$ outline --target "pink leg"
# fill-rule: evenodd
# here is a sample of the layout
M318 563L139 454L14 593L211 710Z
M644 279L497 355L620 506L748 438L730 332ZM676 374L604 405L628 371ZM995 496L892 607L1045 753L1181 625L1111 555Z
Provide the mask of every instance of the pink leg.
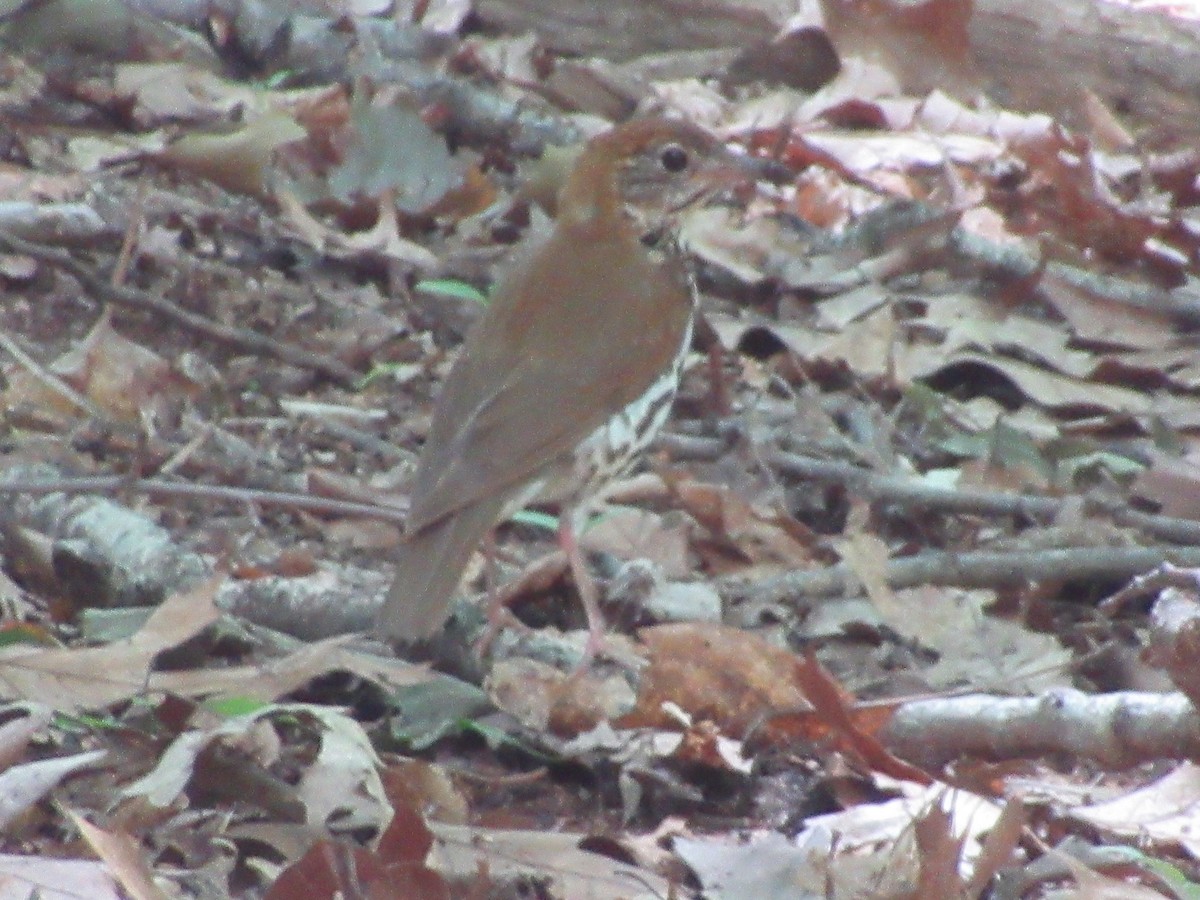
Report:
M578 541L576 517L583 518L579 510L564 510L560 513L558 535L559 545L566 556L572 576L584 607L589 629L589 636L579 668L585 668L604 647L606 627L599 603L597 585L588 570Z
M508 594L500 588L496 560L496 550L495 529L488 531L483 544L483 551L485 555L484 581L487 600L487 614L488 627L482 636L475 642L474 649L476 655L482 658L488 654L495 639L506 626L522 625L507 608Z

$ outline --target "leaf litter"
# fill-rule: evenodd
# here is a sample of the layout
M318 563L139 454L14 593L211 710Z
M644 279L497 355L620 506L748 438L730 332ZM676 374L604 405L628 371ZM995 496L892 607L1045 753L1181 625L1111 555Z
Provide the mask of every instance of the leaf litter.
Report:
M1196 738L1191 652L1200 539L1195 513L1196 158L1186 136L1114 106L1099 85L1078 95L1078 109L1001 107L968 49L989 13L953 0L904 8L872 1L803 13L752 40L727 22L719 49L698 52L674 23L608 40L557 19L493 21L494 4L413 4L414 28L367 8L343 11L348 28L280 6L290 40L270 42L268 21L217 15L203 34L172 16L112 11L113 30L57 32L74 50L49 54L44 11L13 16L4 102L12 129L0 190L7 440L3 672L8 754L3 872L32 886L26 857L38 858L40 893L160 895L482 897L523 890L546 896L1043 896L1072 882L1081 896L1186 895L1200 868L1188 829ZM637 109L688 116L787 174L684 222L683 243L697 267L705 316L668 434L584 538L606 587L615 667L572 673L581 646L567 579L532 516L499 529L497 560L472 564L458 616L429 661L407 661L361 637L383 590L415 452L429 427L429 406L486 291L525 230L542 228L569 153L538 168L535 151L570 143ZM471 595L498 571L513 624L495 636Z

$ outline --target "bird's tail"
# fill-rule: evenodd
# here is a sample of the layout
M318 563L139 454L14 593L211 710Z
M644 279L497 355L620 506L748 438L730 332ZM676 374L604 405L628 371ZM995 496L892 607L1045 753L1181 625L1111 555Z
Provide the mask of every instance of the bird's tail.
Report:
M506 495L501 492L496 497L482 498L416 531L401 545L395 578L377 619L376 634L389 640L412 641L430 637L441 628L448 616L453 596L472 553L503 511Z

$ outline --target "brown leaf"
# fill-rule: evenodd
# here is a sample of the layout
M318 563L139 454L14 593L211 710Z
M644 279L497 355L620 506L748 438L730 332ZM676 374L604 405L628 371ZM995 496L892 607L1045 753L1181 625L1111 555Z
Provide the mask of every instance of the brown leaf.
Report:
M926 0L922 2L896 2L892 0L822 0L821 6L832 41L844 61L849 55L874 60L888 67L897 77L906 93L921 94L933 87L953 87L968 96L973 90L977 79L969 57L970 38L967 29L974 10L972 0Z
M1200 519L1200 468L1194 459L1180 459L1160 453L1155 453L1150 466L1137 476L1132 488L1135 493L1158 503L1164 515L1182 518Z
M133 697L146 689L151 665L158 654L194 636L220 616L213 603L219 579L211 579L186 592L172 596L156 609L140 630L128 638L105 646L38 650L14 645L6 648L0 658L0 693L9 698L38 699L64 710L97 709Z
M124 337L112 325L110 315L101 316L87 336L49 366L51 372L105 413L120 421L138 422L145 413L152 412L159 405L172 399L172 391L190 390L194 386L173 370L167 361L151 350ZM76 404L34 374L23 369L10 369L10 382L3 399L9 407L26 405L43 411L50 410L63 415L77 413Z
M913 781L919 784L930 784L932 779L922 770L895 757L871 734L861 729L851 705L851 698L810 652L794 666L797 681L820 717L830 728L844 749L853 751L873 769L900 779Z
M288 112L273 112L253 118L238 130L225 134L189 133L168 147L159 155L161 160L210 180L232 191L262 197L271 193L276 151L286 144L304 139L307 133Z
M723 625L659 625L639 631L651 662L643 674L636 708L618 721L622 727L677 727L677 720L663 713L663 703L673 703L683 709L693 721L711 720L726 734L741 736L764 716L808 708L804 694L794 679L795 655L751 634Z

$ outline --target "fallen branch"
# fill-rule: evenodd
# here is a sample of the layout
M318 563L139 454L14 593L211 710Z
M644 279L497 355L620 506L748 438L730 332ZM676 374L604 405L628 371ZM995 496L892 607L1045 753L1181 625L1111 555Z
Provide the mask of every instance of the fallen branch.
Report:
M110 227L91 206L80 202L40 203L25 201L0 201L0 231L15 234L26 240L52 242L59 244L87 245L110 233Z
M1091 695L1072 689L1057 689L1037 697L1005 698L983 694L903 702L878 736L889 750L910 761L932 769L965 756L999 760L1065 753L1085 757L1117 769L1147 761L1200 757L1200 715L1183 694L1125 692Z
M929 584L962 587L994 587L1046 581L1099 580L1121 580L1133 577L1168 562L1179 566L1200 567L1200 546L1137 547L1082 546L1029 551L999 552L976 551L960 553L936 551L888 560L881 578L890 588L899 589ZM736 576L720 579L719 588L727 600L793 604L800 601L841 596L863 590L860 581L852 566L842 563L821 570L792 572L748 583Z

